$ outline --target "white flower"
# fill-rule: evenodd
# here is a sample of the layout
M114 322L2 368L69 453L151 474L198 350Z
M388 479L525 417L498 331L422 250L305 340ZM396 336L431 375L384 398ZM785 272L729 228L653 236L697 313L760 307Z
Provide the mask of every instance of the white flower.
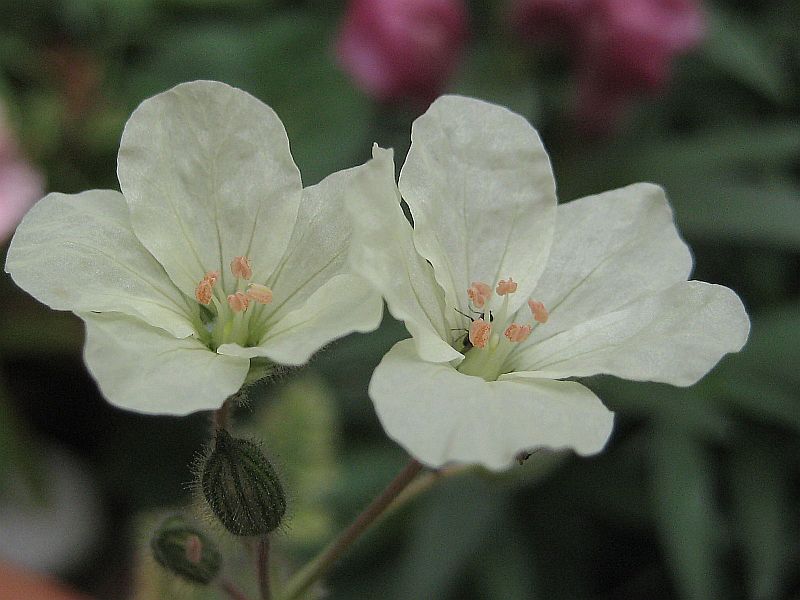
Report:
M183 84L140 104L124 128L118 160L118 174L122 191L93 190L74 195L49 194L29 212L16 232L8 253L6 268L18 285L54 309L75 311L86 323L87 336L84 357L103 394L116 406L148 413L183 414L216 407L241 388L251 368L265 369L271 364L299 365L322 345L349 332L371 330L380 322L381 298L359 277L345 272L350 229L342 198L355 174L374 163L332 175L316 185L303 190L282 123L269 107L242 91L217 82L201 81Z
M396 343L376 369L369 391L386 432L419 460L434 468L449 462L478 463L492 469L505 469L519 452L539 447L572 448L582 455L600 451L611 432L613 415L587 387L566 378L603 374L689 386L710 370L725 353L739 350L746 340L750 323L739 298L726 287L687 280L693 264L689 250L678 234L662 188L642 183L557 206L551 166L536 132L518 114L477 100L451 96L438 99L413 125L411 147L396 187L391 151L374 148L374 158L384 168L362 174L347 202L355 225L350 257L355 270L369 279L384 296L392 315L404 321L413 338ZM411 211L413 230L400 208L400 193Z

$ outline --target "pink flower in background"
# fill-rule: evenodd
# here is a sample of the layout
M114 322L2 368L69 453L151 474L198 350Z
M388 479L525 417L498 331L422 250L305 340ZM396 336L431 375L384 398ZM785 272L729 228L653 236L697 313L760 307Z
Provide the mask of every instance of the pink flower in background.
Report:
M588 132L603 133L612 130L637 94L661 92L669 81L674 58L694 47L704 38L705 19L698 0L515 0L510 9L511 27L524 39L538 43L567 42L576 65L576 119Z
M388 102L407 100L429 103L440 93L458 65L467 36L467 10L463 0L352 0L347 9L336 44L336 50L339 63L364 91L379 101Z
M30 206L43 195L43 176L22 157L12 131L8 127L0 105L0 242L4 242L8 238Z

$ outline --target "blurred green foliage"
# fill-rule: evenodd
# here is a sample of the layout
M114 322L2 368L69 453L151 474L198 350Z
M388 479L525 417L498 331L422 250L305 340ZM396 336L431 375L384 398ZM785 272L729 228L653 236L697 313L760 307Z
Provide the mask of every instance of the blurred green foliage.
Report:
M449 90L506 104L534 122L551 154L562 201L646 179L666 186L682 231L695 252L697 278L730 286L742 296L754 321L751 340L742 353L729 357L699 385L686 389L597 378L585 381L618 413L616 431L606 452L590 459L536 454L524 465L501 476L475 472L444 482L383 523L356 546L327 581L330 598L563 600L570 599L779 599L800 597L800 108L800 5L794 0L707 3L709 34L704 46L678 64L668 93L642 100L619 130L606 139L588 139L571 126L566 108L573 89L565 63L513 41L504 27L505 3L472 0L473 35L462 67ZM338 70L330 47L344 2L269 0L1 0L0 5L0 93L28 156L46 173L49 190L70 191L115 186L115 155L124 122L139 101L186 79L211 78L239 86L272 105L283 120L306 185L367 158L373 140L404 155L414 108L375 106ZM185 502L190 460L207 434L204 418L165 419L120 413L105 404L80 366L81 332L76 318L42 309L4 277L1 282L0 478L37 451L34 439L56 439L80 453L98 476L115 530L131 530L130 513ZM377 333L349 337L320 353L306 370L255 390L241 416L275 454L295 500L289 526L278 543L284 564L299 564L360 509L404 463L403 453L382 434L366 394L370 373L390 344L407 334L389 318ZM113 535L72 581L100 597L120 598L129 554Z

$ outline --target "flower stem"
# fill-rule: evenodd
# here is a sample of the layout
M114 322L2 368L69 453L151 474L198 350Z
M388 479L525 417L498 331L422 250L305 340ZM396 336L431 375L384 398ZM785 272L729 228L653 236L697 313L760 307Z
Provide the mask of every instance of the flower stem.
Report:
M225 399L225 401L219 409L213 412L212 417L212 436L219 429L228 430L230 424L231 398Z
M297 598L305 591L333 565L349 547L392 503L397 497L412 481L424 466L415 460L411 460L405 467L355 520L332 542L314 559L296 574L287 584L281 600L293 600Z
M269 538L265 535L258 540L257 559L257 566L258 580L261 600L271 600L270 584L269 561Z
M220 587L225 594L232 600L249 600L246 595L242 592L231 582L225 579L224 579L219 582Z

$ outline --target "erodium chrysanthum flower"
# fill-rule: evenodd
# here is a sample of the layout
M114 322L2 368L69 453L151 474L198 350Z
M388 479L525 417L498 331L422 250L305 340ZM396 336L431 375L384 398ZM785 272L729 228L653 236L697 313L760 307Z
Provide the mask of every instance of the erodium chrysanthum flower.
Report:
M613 415L587 387L569 378L601 374L687 386L699 380L725 353L738 351L746 341L750 323L738 295L723 286L687 280L693 267L691 253L678 234L663 189L644 182L557 206L550 162L535 130L522 118L501 107L462 97L444 96L413 124L411 146L396 187L391 152L375 147L373 155L383 168L362 172L346 202L354 222L350 264L382 292L393 315L404 322L413 338L396 343L373 373L369 391L386 432L421 462L434 467L450 462L477 463L492 469L505 469L519 452L539 447L570 448L584 455L600 451L611 434ZM403 215L400 195L410 209L414 228Z
M357 172L375 168L375 162L335 174L303 190L283 125L273 110L247 93L218 82L199 81L180 85L141 103L125 126L117 159L121 191L93 190L74 195L51 193L34 206L18 228L8 252L6 268L18 285L54 309L75 311L86 323L85 361L107 400L121 407L148 413L179 414L218 408L227 397L239 390L248 376L266 372L275 364L300 365L325 343L350 332L370 330L378 325L382 309L380 298L362 278L348 273L345 264L351 230L342 199Z

